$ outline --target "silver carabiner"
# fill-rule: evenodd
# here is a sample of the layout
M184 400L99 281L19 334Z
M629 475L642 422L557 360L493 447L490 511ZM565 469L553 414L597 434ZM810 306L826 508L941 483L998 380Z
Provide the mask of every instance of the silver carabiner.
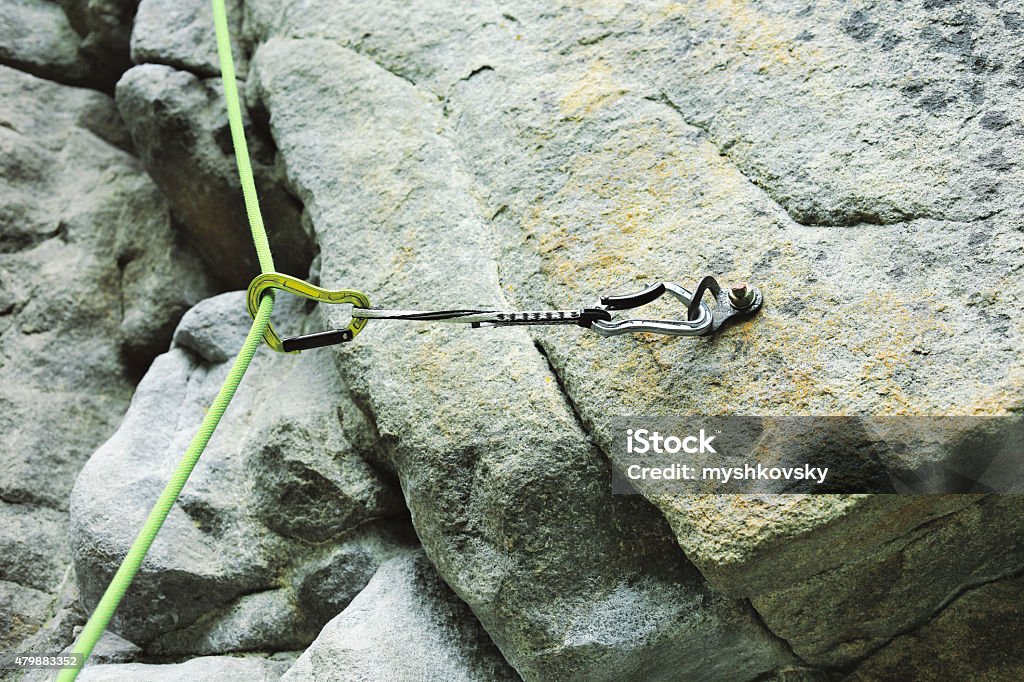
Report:
M594 320L589 327L605 337L636 332L646 332L677 336L701 336L713 333L727 320L737 315L748 316L754 314L764 302L760 290L743 283L736 284L727 292L722 289L714 277L706 276L700 281L694 293L674 282L661 282L635 294L606 296L601 297L598 309L609 311L631 310L650 303L668 292L687 307L687 318L683 320L671 320L636 318L617 320ZM710 291L714 297L715 303L713 307L703 300L705 291Z

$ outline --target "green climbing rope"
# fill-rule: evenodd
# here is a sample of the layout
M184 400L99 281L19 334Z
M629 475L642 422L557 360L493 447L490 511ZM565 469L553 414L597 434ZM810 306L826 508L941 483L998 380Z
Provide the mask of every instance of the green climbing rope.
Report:
M248 218L262 274L275 271L273 259L261 216L242 120L233 60L231 52L230 39L224 0L212 0L213 16L216 32L217 45L231 135Z
M251 329L225 381L206 414L197 432L139 533L71 650L79 655L79 667L62 669L57 678L58 682L73 682L111 619L169 513L234 395L269 325L273 306L273 292L268 292L260 301ZM262 273L274 272L274 264L261 216L243 128L230 43L224 0L212 0L216 37L230 128L249 222Z

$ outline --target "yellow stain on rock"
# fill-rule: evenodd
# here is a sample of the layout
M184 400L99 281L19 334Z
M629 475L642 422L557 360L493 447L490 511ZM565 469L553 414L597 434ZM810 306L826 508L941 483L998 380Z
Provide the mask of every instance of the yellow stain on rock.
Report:
M842 315L833 302L795 285L820 275L799 229L788 239L785 231L794 227L781 210L766 212L750 182L715 146L680 133L677 120L653 115L624 127L611 139L566 159L567 182L523 215L519 226L540 255L540 269L557 299L608 293L607 286L645 285L658 279L684 279L706 265L709 256L740 243L721 242L714 233L733 225L762 225L763 239L748 234L744 249L733 249L736 272L751 272L768 251L775 251L769 270L760 269L758 282L769 302L756 319L733 324L715 339L686 342L655 336L623 338L598 350L587 348L585 335L573 351L596 371L611 363L630 379L621 396L624 409L665 404L667 396L691 410L712 414L752 409L764 414L842 414L866 412L895 414L990 413L1014 402L1005 391L1006 384L978 388L970 405L947 405L913 350L916 336L956 333L937 316L943 303L922 292L912 300L892 292L870 292L845 301ZM741 38L735 46L711 45L703 49L727 50L742 59L765 59L792 72L810 68L793 60L818 58L787 38L794 26L738 0L679 3L674 11L705 17L712 11L721 15L722 34L735 33ZM563 113L581 118L615 102L625 92L604 62L596 61L559 103ZM691 386L689 365L709 362L721 368ZM832 87L827 75L814 76L816 89ZM616 380L609 378L608 390L619 392ZM968 376L956 375L952 381L970 381Z
M627 89L615 79L611 68L602 60L593 61L580 81L565 95L559 101L559 108L562 115L568 118L584 118L591 115L599 108L608 106L616 101L626 93Z

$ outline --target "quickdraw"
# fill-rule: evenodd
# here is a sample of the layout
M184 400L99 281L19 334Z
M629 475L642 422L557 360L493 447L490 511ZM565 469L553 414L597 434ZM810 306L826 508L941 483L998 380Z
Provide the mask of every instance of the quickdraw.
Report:
M509 311L485 308L424 311L374 308L365 294L354 290L328 290L289 275L273 272L256 276L248 286L247 309L254 319L262 297L268 289L278 289L323 303L352 305L351 319L347 327L282 339L269 325L263 339L275 351L288 353L352 341L371 319L378 319L469 324L472 328L530 325L575 325L590 329L603 336L614 336L627 333L645 332L676 336L699 336L713 334L728 320L738 316L748 317L760 310L763 300L760 290L741 282L724 291L713 276L704 277L693 292L673 282L661 282L635 294L602 296L597 306L571 310ZM638 308L654 301L668 292L687 307L687 315L685 320L650 319L644 318L614 319L612 313ZM703 297L709 291L715 303L709 304Z

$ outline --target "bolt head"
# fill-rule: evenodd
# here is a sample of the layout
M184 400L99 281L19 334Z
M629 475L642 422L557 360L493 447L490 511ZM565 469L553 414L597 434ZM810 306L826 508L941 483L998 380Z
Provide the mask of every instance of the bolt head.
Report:
M729 300L733 307L739 309L743 309L749 307L753 302L755 297L754 292L749 286L747 282L738 282L730 285Z

